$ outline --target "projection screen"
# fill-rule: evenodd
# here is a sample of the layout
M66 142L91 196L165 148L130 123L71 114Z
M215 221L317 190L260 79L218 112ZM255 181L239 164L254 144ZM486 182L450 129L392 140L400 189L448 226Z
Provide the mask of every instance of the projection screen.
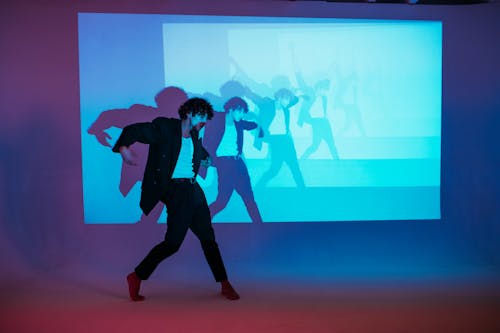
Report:
M139 143L132 146L143 163L135 167L124 165L119 154L112 153L110 148L126 125L137 122L151 121L157 117L177 117L176 110L183 97L203 97L211 102L218 117L224 117L224 104L232 97L241 97L249 107L244 119L257 127L244 131L241 161L247 172L242 176L231 168L226 170L222 164L201 171L198 179L211 205L223 190L228 202L220 204L213 222L252 223L250 208L247 203L252 194L263 222L312 222L398 220L440 220L440 200L442 23L437 21L381 20L129 14L78 13L84 223L135 223L143 218L139 206L142 175L148 147ZM213 150L216 159L222 148L213 142L217 129L208 122L203 134L204 146L216 146ZM241 177L249 177L251 189L242 190L233 184L224 185L218 180L230 173L237 184ZM148 218L163 224L167 213L160 203ZM286 107L279 92L287 92Z

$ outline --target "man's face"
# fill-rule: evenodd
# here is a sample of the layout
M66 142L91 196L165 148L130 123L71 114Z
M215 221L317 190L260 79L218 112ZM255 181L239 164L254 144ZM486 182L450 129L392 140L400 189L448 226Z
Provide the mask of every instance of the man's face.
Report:
M237 122L241 121L244 115L244 110L241 108L237 108L235 109L230 109L230 114L235 122Z
M191 126L195 128L199 131L200 129L204 127L207 121L207 115L205 114L192 114L191 112L190 116L191 120Z

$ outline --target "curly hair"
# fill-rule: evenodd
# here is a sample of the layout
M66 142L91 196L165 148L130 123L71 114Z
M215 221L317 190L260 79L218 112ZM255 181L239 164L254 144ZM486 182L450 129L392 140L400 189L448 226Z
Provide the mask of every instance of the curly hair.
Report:
M232 110L238 109L242 109L246 114L248 111L248 105L246 102L246 101L239 97L233 97L227 101L224 105L224 108L225 112L229 112L229 110L234 109Z
M186 119L188 114L191 113L194 115L199 114L203 115L207 115L207 119L212 119L214 113L212 105L206 100L202 98L196 98L190 98L180 106L178 112L181 119Z

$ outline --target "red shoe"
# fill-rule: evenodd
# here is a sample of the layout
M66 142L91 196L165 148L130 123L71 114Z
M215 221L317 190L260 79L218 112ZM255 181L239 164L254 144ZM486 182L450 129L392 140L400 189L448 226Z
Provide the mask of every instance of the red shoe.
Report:
M230 300L237 300L240 298L239 294L235 291L231 284L227 280L221 282L221 295L225 297Z
M134 271L127 276L127 278L128 286L130 299L133 301L142 301L146 298L145 297L139 294L140 284L141 284L141 280Z

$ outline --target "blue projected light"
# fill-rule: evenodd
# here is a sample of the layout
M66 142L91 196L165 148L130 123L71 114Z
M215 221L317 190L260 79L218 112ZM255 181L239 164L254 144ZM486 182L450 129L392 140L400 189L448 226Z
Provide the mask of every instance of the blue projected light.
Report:
M216 222L251 222L257 210L266 222L440 219L441 104L442 22L420 21L158 15L79 13L79 41L83 178L85 223L134 223L144 218L139 208L140 188L144 164L134 167L123 165L119 154L112 153L110 149L123 127L131 123L149 121L158 116L176 117L176 109L182 101L182 89L189 97L200 96L209 100L217 112L215 118L206 125L203 141L218 166L202 171L198 179L205 192ZM226 156L237 155L235 138L228 126L215 120L224 117L224 104L235 95L244 100L250 109L243 119L257 126L244 132L241 158L231 162ZM148 217L163 224L166 214L161 203ZM144 162L147 155L147 146L135 143L132 147ZM256 207L248 203L253 192Z

